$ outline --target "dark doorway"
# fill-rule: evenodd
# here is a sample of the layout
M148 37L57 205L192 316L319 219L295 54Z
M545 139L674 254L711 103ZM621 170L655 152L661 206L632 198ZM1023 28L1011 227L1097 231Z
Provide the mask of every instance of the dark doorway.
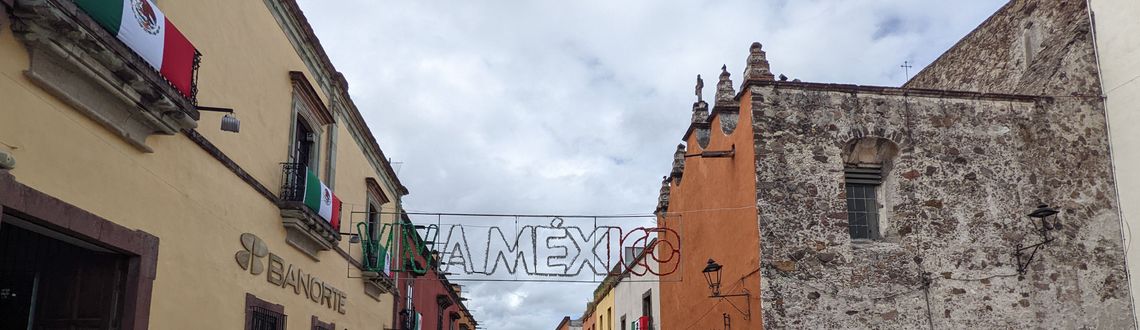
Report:
M128 257L75 238L7 216L0 225L0 329L48 329L54 330L121 329Z

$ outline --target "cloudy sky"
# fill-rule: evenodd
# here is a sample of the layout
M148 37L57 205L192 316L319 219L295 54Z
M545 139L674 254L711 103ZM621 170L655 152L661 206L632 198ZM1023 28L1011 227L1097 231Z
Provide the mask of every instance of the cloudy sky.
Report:
M655 206L661 176L670 170L672 153L688 123L696 74L706 77L705 95L712 95L721 64L726 64L738 86L750 42L762 41L774 73L808 81L897 86L906 80L901 64L909 60L915 73L989 16L1004 0L931 1L927 0L577 0L573 1L299 0L334 64L350 81L350 91L387 155L398 164L400 180L412 191L403 204L411 211L570 214L650 214ZM552 329L564 315L579 316L595 284L467 282L468 305L486 329Z

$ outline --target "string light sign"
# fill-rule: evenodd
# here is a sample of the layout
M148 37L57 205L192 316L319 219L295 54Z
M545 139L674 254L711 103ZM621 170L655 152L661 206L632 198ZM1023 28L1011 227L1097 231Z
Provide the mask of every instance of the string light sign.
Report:
M365 223L357 224L357 234L362 236L363 256L374 256L364 263L388 271L409 273L415 276L424 275L431 266L453 279L470 280L486 280L549 281L585 279L612 274L653 275L667 275L676 271L680 260L680 234L676 230L649 225L635 226L652 218L643 216L588 217L584 216L542 216L447 214L415 214L421 216L414 222L383 224L378 232ZM416 261L417 254L423 260L429 260L426 265ZM369 239L365 233L377 233L376 239ZM431 216L435 221L424 220Z

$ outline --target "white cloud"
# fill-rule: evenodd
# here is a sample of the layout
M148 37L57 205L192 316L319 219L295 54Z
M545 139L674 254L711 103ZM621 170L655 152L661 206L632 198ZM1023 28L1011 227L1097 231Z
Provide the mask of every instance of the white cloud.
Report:
M683 1L679 0L479 1L301 0L302 6L338 69L346 74L354 98L387 155L402 163L400 177L412 192L404 204L411 210L513 213L566 213L581 214L650 213L655 206L660 177L668 172L674 148L688 124L695 74L701 74L714 83L722 63L726 64L738 84L750 42L763 42L774 72L809 81L886 85L898 86L905 80L900 66L905 59L914 64L911 75L938 56L1000 6L1005 0L926 1L910 0ZM579 316L594 284L502 283L471 282L466 289L477 318L489 329L551 329L564 315ZM713 95L713 83L709 83L704 94Z

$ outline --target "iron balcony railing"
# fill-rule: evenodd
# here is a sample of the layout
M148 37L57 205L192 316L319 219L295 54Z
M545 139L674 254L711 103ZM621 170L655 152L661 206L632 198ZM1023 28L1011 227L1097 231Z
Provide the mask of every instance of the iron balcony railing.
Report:
M303 163L282 163L282 185L280 197L283 201L294 202L304 202L305 188L307 176L307 166Z

